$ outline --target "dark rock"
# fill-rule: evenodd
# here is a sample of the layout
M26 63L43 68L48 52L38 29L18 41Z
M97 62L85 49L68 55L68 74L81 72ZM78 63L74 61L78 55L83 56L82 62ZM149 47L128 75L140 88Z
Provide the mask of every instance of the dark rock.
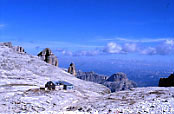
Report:
M77 110L77 107L71 106L65 109L68 111L73 111Z
M107 80L102 84L111 89L111 92L119 91L126 90L136 87L136 86L135 82L128 80L127 76L125 75L127 74L121 73L118 73L114 74L107 79Z
M15 47L14 46L14 50L21 53L25 53L25 51L23 47L19 46Z
M121 72L118 73L114 74L107 79L106 81L117 82L117 81L128 80L126 76L127 75Z
M103 84L104 80L105 82L108 76L101 75L94 72L87 72L77 71L77 76L76 74L77 78L84 80L93 82L101 84L102 82Z
M174 86L174 73L172 74L167 78L160 78L159 83L159 87L169 87Z
M6 46L10 48L12 48L12 43L10 42L3 42L5 43L1 43L0 45Z
M107 87L110 88L111 92L122 91L120 90L125 90L129 89L134 88L136 87L136 83L132 81L128 80L127 76L125 76L127 75L123 73L119 73L113 74L113 75L109 77L109 76L100 75L93 72L85 72L77 71L77 78L88 81L91 81L97 83L102 84Z
M55 66L58 66L58 59L57 58L52 52L49 48L47 48L45 49L38 54L38 58L39 57L44 61Z
M73 63L71 63L68 69L68 73L72 74L72 75L76 76L75 64Z
M3 42L5 43L0 43L1 46L6 46L14 50L15 51L22 53L26 53L24 50L24 48L20 46L13 46L11 42Z

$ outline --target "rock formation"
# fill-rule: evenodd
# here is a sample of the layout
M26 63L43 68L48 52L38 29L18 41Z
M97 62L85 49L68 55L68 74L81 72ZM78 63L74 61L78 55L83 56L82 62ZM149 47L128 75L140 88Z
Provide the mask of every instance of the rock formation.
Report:
M38 54L38 58L39 57L44 61L55 66L58 66L58 59L57 58L52 52L49 48L46 48Z
M20 53L26 53L24 50L24 48L20 46L13 46L11 42L3 42L5 43L0 43L1 46L5 46L11 48L15 51L19 52Z
M71 63L68 69L68 73L72 74L72 75L76 76L76 72L74 63Z
M160 78L159 83L159 87L169 87L174 86L174 73L172 74L167 78Z
M135 82L128 80L128 79L126 75L126 74L120 72L115 74L114 74L107 79L107 80L102 84L111 89L111 92L119 91L126 90L136 87L136 86Z
M94 72L87 72L77 71L77 78L88 81L90 81L101 84L105 81L107 81L105 80L109 77L107 76L98 74Z
M16 46L15 48L14 46L14 50L21 53L25 53L25 52L24 48L20 46Z
M128 80L126 74L125 74L121 72L114 74L107 79L106 81L116 82L124 80Z
M90 81L101 84L109 88L110 88L111 92L119 91L124 90L130 89L136 87L136 83L132 81L128 80L127 76L125 76L127 75L123 73L119 73L113 74L113 75L109 77L110 76L106 76L94 73L95 72L79 72L78 70L77 74L77 78L88 81Z
M12 43L10 42L3 42L5 43L0 43L1 46L8 46L6 47L12 48Z

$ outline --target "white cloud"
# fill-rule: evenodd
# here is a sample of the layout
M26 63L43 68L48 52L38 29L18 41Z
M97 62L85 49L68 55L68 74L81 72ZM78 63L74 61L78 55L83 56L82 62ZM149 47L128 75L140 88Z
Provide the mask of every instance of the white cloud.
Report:
M122 53L122 47L116 43L114 42L110 42L110 44L109 42L105 48L104 47L104 52L113 54L116 53L114 54Z
M157 54L163 55L174 54L174 40L166 40L165 42L156 47L157 51Z
M165 44L173 46L174 44L174 40L167 40L166 39Z
M141 49L140 53L146 55L153 55L157 54L156 48L150 47L147 48L142 50Z
M105 47L103 51L106 53L117 54L121 54L125 53L136 52L137 48L137 45L133 43L126 43L122 45L120 45L114 42L109 42L111 43L108 43Z
M167 55L174 54L174 40L165 40L165 41L161 43L157 46L153 47L149 47L145 49L140 50L141 55L142 54L153 55L157 54L155 55Z
M169 39L162 41L163 40L158 40L163 42L159 42L158 45L147 46L140 43L135 44L136 43L125 43L121 45L117 43L113 42L108 43L105 47L104 50L105 53L115 54L136 53L147 55L167 55L174 54L174 40L167 40ZM136 45L138 44L138 46Z

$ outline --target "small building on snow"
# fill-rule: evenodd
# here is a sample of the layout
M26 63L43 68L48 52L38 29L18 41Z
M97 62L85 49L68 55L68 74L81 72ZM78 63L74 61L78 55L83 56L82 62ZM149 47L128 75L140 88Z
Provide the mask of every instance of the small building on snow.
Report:
M72 90L74 88L73 84L69 83L65 81L50 81L45 84L45 88L49 90L56 90L54 89L63 90L61 89L68 90Z

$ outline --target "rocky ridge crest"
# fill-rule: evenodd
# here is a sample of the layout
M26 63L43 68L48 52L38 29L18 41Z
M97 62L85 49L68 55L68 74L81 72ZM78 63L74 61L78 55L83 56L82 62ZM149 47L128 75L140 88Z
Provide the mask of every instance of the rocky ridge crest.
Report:
M121 91L123 90L127 90L133 88L137 87L136 86L136 83L132 81L131 81L127 78L126 74L125 74L121 72L114 74L109 77L110 76L101 75L94 72L87 72L77 71L77 78L87 81L90 81L101 84L109 88L110 88L111 92Z

